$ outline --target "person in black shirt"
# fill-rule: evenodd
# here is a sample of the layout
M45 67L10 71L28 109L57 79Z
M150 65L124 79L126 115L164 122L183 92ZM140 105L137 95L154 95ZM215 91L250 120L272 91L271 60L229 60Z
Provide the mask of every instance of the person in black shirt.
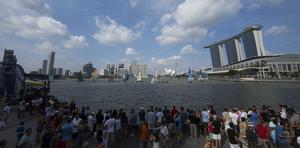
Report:
M231 121L229 124L230 128L227 129L227 133L229 141L230 147L231 148L240 148L240 147L237 140L237 135L234 129L234 125Z
M190 124L190 129L191 137L193 138L197 138L197 118L195 113L193 110L193 113L189 116Z
M221 122L218 116L213 122L212 124L213 126L213 138L215 147L220 148L221 146L221 126L222 128Z
M52 146L50 145L52 140L52 136L51 127L47 127L47 130L43 135L41 139L42 142L41 147L42 148L49 148Z

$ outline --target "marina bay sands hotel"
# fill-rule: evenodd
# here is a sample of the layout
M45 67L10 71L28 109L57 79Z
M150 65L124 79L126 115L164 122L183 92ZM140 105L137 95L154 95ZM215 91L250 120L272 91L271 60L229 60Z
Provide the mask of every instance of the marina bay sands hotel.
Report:
M226 39L215 42L204 47L210 49L212 65L212 73L218 73L227 72L230 70L235 70L239 71L252 69L252 75L256 75L259 77L265 77L272 72L277 74L277 77L280 78L282 74L289 72L300 72L300 55L295 54L273 55L266 55L266 51L264 47L262 30L263 26L261 25L253 25L245 28L242 32L231 37ZM224 56L226 51L226 57ZM224 61L227 60L227 62Z

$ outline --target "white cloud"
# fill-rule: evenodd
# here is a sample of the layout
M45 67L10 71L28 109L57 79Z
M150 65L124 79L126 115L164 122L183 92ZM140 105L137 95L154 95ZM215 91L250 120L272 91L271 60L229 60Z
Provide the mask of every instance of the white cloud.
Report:
M179 5L175 10L167 13L161 17L161 24L163 25L161 29L161 34L155 39L162 45L166 45L178 42L187 41L185 40L192 41L197 41L202 38L208 34L208 28L223 18L229 16L236 14L242 7L240 0L186 0Z
M50 7L49 5L42 0L0 0L0 8L1 12L0 16L5 17L3 16L16 15L23 15L25 14L33 16L39 16L47 14L47 12Z
M45 51L49 52L50 51L54 51L58 49L59 47L48 41L44 41L46 42L43 42L39 44L35 44L35 50L38 51Z
M117 23L116 21L107 16L105 17L97 17L96 20L96 25L99 29L100 30L93 35L94 39L98 41L99 43L106 44L111 45L109 44L127 43L131 42L135 40L141 36L141 32L132 30L128 28L127 27Z
M144 30L146 25L145 21L141 21L137 23L134 27L134 29L139 30Z
M192 44L188 44L184 46L180 51L181 54L193 54L198 53L200 52L191 45Z
M38 17L27 15L24 15L20 16L10 16L3 19L0 24L0 29L4 32L14 33L15 35L26 38L36 38L43 39L55 36L63 36L67 34L67 26L62 23L61 22L56 20L51 17L45 16Z
M129 0L130 3L132 7L134 7L142 0Z
M160 19L160 23L163 25L167 23L172 20L173 16L171 13L167 13L163 15Z
M29 38L42 39L47 40L51 38L60 36L64 36L68 33L67 26L61 22L49 16L48 15L50 7L48 4L41 0L0 0L0 11L1 9L0 18L0 33L9 33L25 38Z
M65 41L64 46L66 48L77 48L84 47L88 46L88 44L84 36L80 35L81 36L70 36L69 40Z
M187 28L180 26L176 25L168 26L170 25L165 25L161 30L161 35L160 35L156 37L156 41L158 41L160 45L167 45L184 41L184 40L195 41L205 36L209 32L205 29L200 27L191 27Z
M290 30L287 26L283 25L279 26L273 26L267 30L266 31L266 35L276 35L286 33L290 31Z
M171 65L175 63L175 61L177 61L181 59L181 56L179 55L174 55L174 56L166 58L159 58L153 57L151 58L151 62L154 64L168 66L166 65Z
M131 48L127 48L125 52L126 55L137 55L137 53L135 49Z

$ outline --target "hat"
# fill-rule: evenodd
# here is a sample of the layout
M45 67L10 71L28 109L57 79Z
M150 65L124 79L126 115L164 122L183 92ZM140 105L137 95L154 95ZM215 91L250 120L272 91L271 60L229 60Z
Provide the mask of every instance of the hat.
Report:
M145 108L144 107L140 107L140 110L144 110Z

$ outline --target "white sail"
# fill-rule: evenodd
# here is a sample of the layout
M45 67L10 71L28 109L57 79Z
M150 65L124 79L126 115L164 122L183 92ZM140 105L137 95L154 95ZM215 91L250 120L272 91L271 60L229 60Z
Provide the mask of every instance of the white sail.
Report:
M139 82L142 82L142 75L140 71L136 77L138 79L135 81Z
M153 75L151 80L151 84L158 82L158 75L156 67L155 69L155 73Z

